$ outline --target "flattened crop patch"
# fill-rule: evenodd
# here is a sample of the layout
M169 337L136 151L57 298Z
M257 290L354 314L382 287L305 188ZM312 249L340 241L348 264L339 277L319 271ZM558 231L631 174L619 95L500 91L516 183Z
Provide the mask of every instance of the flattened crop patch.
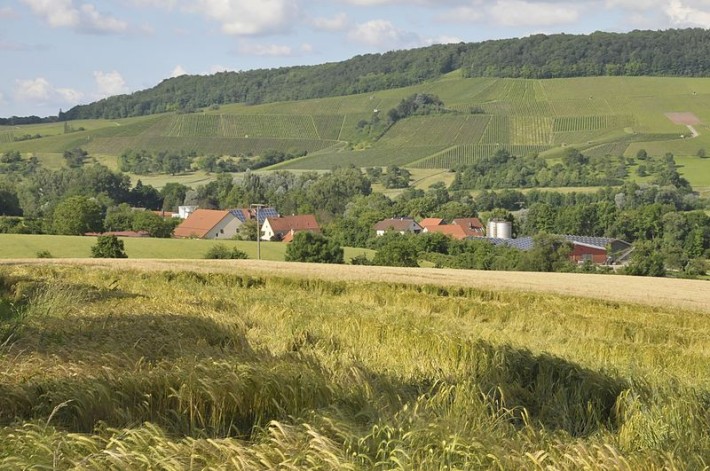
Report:
M692 112L668 112L664 115L675 124L680 125L697 125L701 124L701 120Z

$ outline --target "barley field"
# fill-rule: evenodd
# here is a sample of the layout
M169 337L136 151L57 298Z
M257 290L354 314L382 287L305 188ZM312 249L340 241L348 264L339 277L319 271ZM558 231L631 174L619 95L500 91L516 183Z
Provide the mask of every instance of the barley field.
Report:
M566 294L530 291L525 284L514 290L437 270L383 270L366 267L338 268L325 280L326 267L282 263L97 260L84 262L2 262L0 274L0 469L194 470L201 469L321 469L325 470L564 469L706 469L710 460L710 397L708 293L694 284L656 286L651 297L661 305L573 297ZM609 281L609 293L633 292L625 277L596 276ZM578 284L581 279L552 279L549 285Z

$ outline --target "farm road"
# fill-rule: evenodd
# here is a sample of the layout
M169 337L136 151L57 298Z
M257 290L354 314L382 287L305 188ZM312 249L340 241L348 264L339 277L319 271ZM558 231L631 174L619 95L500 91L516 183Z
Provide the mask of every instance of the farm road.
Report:
M497 290L509 290L547 293L663 307L672 307L710 313L710 281L638 277L614 275L484 271L419 268L404 268L277 262L250 260L172 260L102 259L22 259L22 260L0 260L0 268L4 265L40 265L45 264L83 266L87 268L114 269L118 270L226 272L255 276L273 276L311 278L338 281L426 284L450 287L458 286Z

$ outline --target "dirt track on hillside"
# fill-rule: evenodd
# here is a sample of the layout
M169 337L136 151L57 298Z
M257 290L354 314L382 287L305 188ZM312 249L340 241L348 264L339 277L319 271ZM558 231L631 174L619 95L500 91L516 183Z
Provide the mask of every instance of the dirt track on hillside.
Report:
M194 260L90 259L24 259L20 260L1 260L0 265L40 265L44 264L67 265L128 270L167 271L230 272L258 276L262 275L289 276L344 281L365 281L474 287L488 289L542 292L659 306L683 308L710 313L710 281L603 275L552 273L506 272L418 268L412 269L403 268L314 264L242 260L230 261Z

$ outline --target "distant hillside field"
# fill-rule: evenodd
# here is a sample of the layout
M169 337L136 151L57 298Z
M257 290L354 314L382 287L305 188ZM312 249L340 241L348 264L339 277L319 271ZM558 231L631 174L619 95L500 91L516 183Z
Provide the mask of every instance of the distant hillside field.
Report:
M641 148L656 156L670 151L678 156L694 156L700 148L710 149L710 78L600 77L540 80L487 78L462 78L461 72L454 72L439 79L415 86L366 94L249 106L241 104L227 105L190 114L166 114L116 120L90 120L70 122L74 132L64 133L61 123L0 128L0 151L14 149L48 158L75 147L81 147L96 155L115 156L129 149L196 151L200 154L239 155L257 155L269 149L308 152L308 156L278 164L279 169L324 170L336 165L377 166L395 165L424 169L445 169L490 155L501 148L518 155L538 153L555 157L563 148L576 147L591 156L611 154L633 156ZM392 125L378 140L365 139L358 132L358 123L372 119L376 111L384 120L386 112L414 93L435 94L444 102L448 112L405 118ZM692 129L678 120L678 116L693 116ZM27 134L43 137L19 141L13 140Z

